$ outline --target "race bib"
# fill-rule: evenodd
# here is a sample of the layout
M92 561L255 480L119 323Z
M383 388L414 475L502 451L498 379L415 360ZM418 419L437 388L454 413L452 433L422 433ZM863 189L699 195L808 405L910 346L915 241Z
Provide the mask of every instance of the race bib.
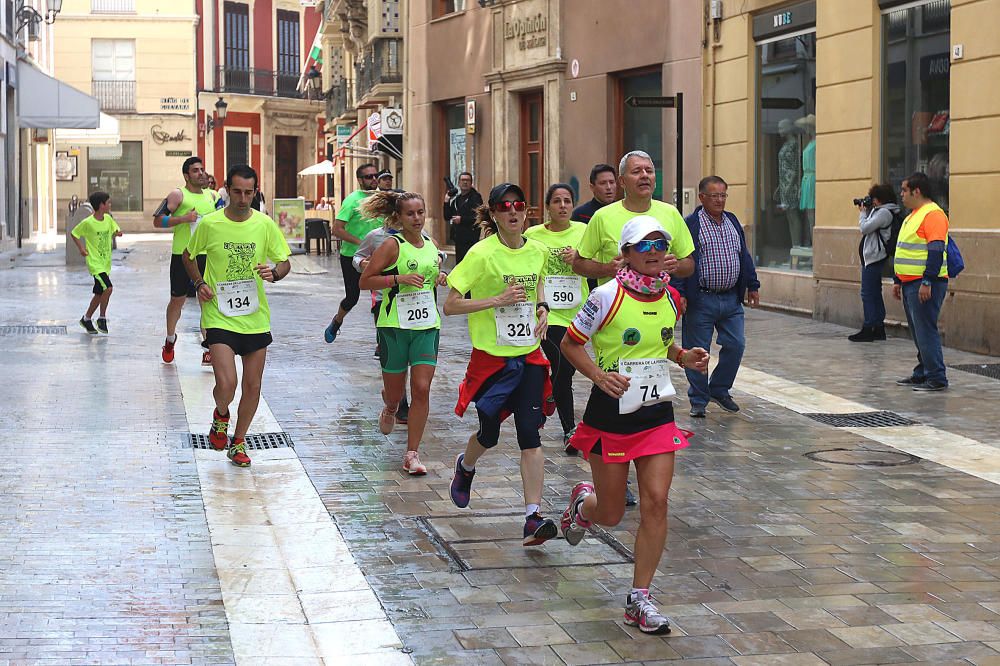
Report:
M195 220L194 222L190 223L191 233L193 235L203 217L202 215L198 215Z
M507 306L502 306L494 308L497 336L497 346L533 346L537 342L534 332L536 319L534 302L522 302Z
M216 298L220 313L230 317L246 316L257 312L259 305L259 298L256 280L249 279L247 280L225 281L216 283Z
M552 309L570 309L575 308L581 304L582 294L582 278L578 276L545 276L544 281L544 291L546 298Z
M632 413L645 406L667 401L676 394L670 378L667 358L657 358L655 359L620 359L619 364L619 373L630 378L629 388L619 400L619 414L625 414Z
M422 329L434 325L437 321L438 314L433 296L430 291L417 291L396 295L396 305L400 329Z

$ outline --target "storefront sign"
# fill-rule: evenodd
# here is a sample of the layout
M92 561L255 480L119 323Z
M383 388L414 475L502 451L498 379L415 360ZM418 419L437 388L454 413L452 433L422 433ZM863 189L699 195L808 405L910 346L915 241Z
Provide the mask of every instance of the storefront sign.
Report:
M537 15L526 18L514 18L504 22L504 39L516 41L520 50L524 50L546 46L548 25L546 16L540 11Z
M186 136L184 129L182 129L175 134L171 134L164 130L160 124L151 126L150 133L155 142L161 145L165 143L186 141L190 138Z
M191 150L185 151L173 151L169 150L164 152L167 157L189 157L193 154Z
M920 59L920 81L948 79L950 75L950 60L949 53L942 53L925 56Z
M272 206L273 216L287 241L300 243L304 241L305 229L305 199L296 198L294 199L272 199Z
M402 135L403 131L403 109L398 107L387 107L382 109L383 134L387 136L394 135Z
M768 12L755 16L753 20L753 36L755 40L766 39L816 26L816 11L815 0L811 0L787 7L777 12Z
M160 99L161 111L191 111L191 103L190 98L185 97L181 98L175 97L165 97Z
M346 125L336 125L336 143L338 148L343 147L347 142L353 132L353 127Z
M476 100L472 99L466 100L466 132L469 134L474 134L476 130L477 111L476 106Z

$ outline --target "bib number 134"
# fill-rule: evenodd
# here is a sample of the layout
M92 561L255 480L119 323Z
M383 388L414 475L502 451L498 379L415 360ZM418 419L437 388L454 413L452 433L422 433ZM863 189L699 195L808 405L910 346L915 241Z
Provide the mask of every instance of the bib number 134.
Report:
M256 281L250 280L225 281L216 283L217 301L220 313L230 317L245 316L255 313L259 308L259 299Z

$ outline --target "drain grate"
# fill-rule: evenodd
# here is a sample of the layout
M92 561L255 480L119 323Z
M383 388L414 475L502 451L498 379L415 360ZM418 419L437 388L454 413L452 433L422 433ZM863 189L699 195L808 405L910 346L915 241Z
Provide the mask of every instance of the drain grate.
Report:
M994 379L1000 380L1000 363L992 363L990 364L961 364L948 366L954 369Z
M850 413L806 413L802 415L817 421L835 427L884 427L918 425L917 422L890 411L874 411L870 412Z
M67 335L67 326L25 325L5 325L0 327L0 336L31 335Z
M888 467L915 464L921 461L919 457L903 452L883 450L834 448L832 449L810 452L803 455L809 459L819 462L843 465L883 467Z
M295 447L289 435L283 432L271 433L249 434L245 437L246 448L249 450L271 450L281 448ZM188 433L188 439L189 447L197 449L213 449L210 443L207 435L202 434Z

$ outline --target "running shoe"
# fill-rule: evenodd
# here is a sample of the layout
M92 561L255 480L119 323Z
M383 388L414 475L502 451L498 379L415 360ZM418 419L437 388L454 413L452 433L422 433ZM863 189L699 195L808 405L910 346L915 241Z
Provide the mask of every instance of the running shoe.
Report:
M547 518L543 518L537 511L525 519L522 544L526 547L540 545L546 541L555 537L558 535L558 530L554 521Z
M625 495L625 505L628 507L636 506L638 502L636 497L631 488L631 480L627 480Z
M624 621L627 625L637 627L644 633L651 634L663 634L670 633L670 627L668 619L663 615L653 603L649 595L640 593L629 593L624 614Z
M96 320L96 327L99 332L104 334L108 334L109 332L107 323L107 319L102 317Z
M233 439L233 442L227 452L227 456L233 464L239 467L249 467L251 464L251 458L247 455L245 442L243 438Z
M327 343L332 343L336 338L342 324L334 319L326 328L324 332L324 338Z
M403 469L412 476L424 476L427 472L427 468L421 462L417 451L407 451L404 458Z
M564 537L570 545L575 546L580 543L592 523L580 516L579 509L586 497L594 492L594 484L587 482L580 482L572 489L569 503L561 518L561 526Z
M82 318L79 321L80 326L84 328L88 334L93 335L98 335L98 330L94 326L93 321Z
M577 456L577 449L570 444L571 439L575 433L577 427L575 427L568 432L564 433L563 438L564 451L566 455L571 456Z
M174 358L174 352L175 342L171 342L165 338L161 353L161 357L163 362L168 364L173 362Z
M455 466L455 473L450 488L450 493L453 503L460 508L465 508L469 505L471 493L471 487L475 472L475 468L471 471L465 471L461 465L464 459L464 453L457 456Z
M226 449L229 442L228 433L228 427L230 419L230 414L223 417L219 415L217 408L213 412L213 420L209 436L209 441L214 449L220 451Z
M395 410L389 409L388 407L384 407L379 416L379 430L382 434L387 435L391 434L395 425Z
M408 424L408 415L409 407L405 399L400 402L400 404L395 414L395 420L397 424L404 425Z
M210 351L205 351L202 356L202 360L201 362L202 366L212 366L212 359Z

